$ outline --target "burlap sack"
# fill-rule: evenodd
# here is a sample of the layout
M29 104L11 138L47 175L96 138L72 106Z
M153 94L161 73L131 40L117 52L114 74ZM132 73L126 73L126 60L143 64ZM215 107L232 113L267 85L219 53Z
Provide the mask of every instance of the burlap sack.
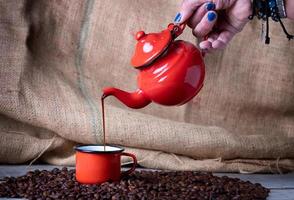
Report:
M135 43L132 35L138 30L156 32L162 30L173 19L180 1L172 0L133 1L129 0L105 0L65 1L30 0L24 1L14 0L0 2L0 113L0 149L0 163L22 163L37 159L53 164L74 164L74 154L72 147L78 143L102 143L102 137L100 99L102 87L115 86L128 91L136 90L136 71L129 64ZM106 123L108 143L125 146L127 151L135 153L142 166L163 169L244 172L281 172L294 170L294 111L294 70L293 43L286 40L279 25L271 23L271 43L268 47L260 41L260 21L255 21L248 24L243 32L234 39L226 50L206 56L207 73L204 87L197 97L182 107L165 107L154 104L140 110L132 110L125 107L113 97L106 100ZM182 39L195 42L190 30L186 29ZM294 25L288 21L286 24L290 32L294 33Z

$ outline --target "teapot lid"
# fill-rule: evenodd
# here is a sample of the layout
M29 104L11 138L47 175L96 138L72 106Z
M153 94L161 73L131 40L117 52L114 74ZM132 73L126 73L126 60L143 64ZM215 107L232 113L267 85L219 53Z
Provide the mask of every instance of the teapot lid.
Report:
M140 67L148 65L163 53L172 40L172 36L170 31L168 29L158 33L152 33L146 34L142 31L138 32L135 37L138 42L137 43L135 51L133 56L131 60L131 64L135 67Z

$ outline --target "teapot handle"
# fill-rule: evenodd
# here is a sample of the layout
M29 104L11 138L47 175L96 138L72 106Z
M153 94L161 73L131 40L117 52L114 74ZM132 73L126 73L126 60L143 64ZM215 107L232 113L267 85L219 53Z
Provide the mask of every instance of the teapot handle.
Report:
M168 26L168 28L171 32L174 40L175 39L178 37L178 36L182 34L186 26L186 23L178 24L170 23Z
M186 26L186 22L185 22L181 24L177 24L171 23L168 25L168 29L171 31L173 38L174 39L175 39L180 35L182 34ZM204 52L206 51L201 51L202 57L204 57L206 53ZM204 38L204 40L207 40L208 39L208 35L207 34Z

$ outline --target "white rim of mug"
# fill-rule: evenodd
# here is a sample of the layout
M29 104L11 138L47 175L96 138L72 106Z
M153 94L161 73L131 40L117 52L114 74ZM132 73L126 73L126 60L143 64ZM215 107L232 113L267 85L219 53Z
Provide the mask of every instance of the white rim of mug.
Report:
M118 146L112 145L105 145L106 149L108 147L117 148L116 150L106 151L100 150L102 151L98 150L94 150L82 149L84 147L94 146L99 147L104 147L104 145L94 144L88 144L84 145L76 145L74 148L74 150L80 152L84 153L99 154L109 154L120 153L124 151L124 148Z

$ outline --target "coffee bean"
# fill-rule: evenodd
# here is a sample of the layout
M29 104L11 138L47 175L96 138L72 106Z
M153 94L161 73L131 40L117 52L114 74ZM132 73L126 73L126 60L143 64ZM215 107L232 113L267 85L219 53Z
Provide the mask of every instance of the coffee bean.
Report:
M266 198L269 194L270 190L257 183L253 184L248 181L242 181L236 178L230 178L226 176L222 177L213 176L213 173L204 173L187 171L181 172L172 171L168 172L164 171L147 171L135 172L128 176L122 178L121 182L108 182L101 184L85 185L78 183L75 179L75 171L64 167L61 170L56 168L51 171L41 170L30 171L26 175L19 177L5 177L3 182L0 183L0 197L26 198L35 200L38 199L44 199L48 200L55 199L107 199L114 200L118 199L122 200L139 199L172 199L190 199L201 200L205 199L210 200L224 200L231 199L238 200L257 199L261 200Z

